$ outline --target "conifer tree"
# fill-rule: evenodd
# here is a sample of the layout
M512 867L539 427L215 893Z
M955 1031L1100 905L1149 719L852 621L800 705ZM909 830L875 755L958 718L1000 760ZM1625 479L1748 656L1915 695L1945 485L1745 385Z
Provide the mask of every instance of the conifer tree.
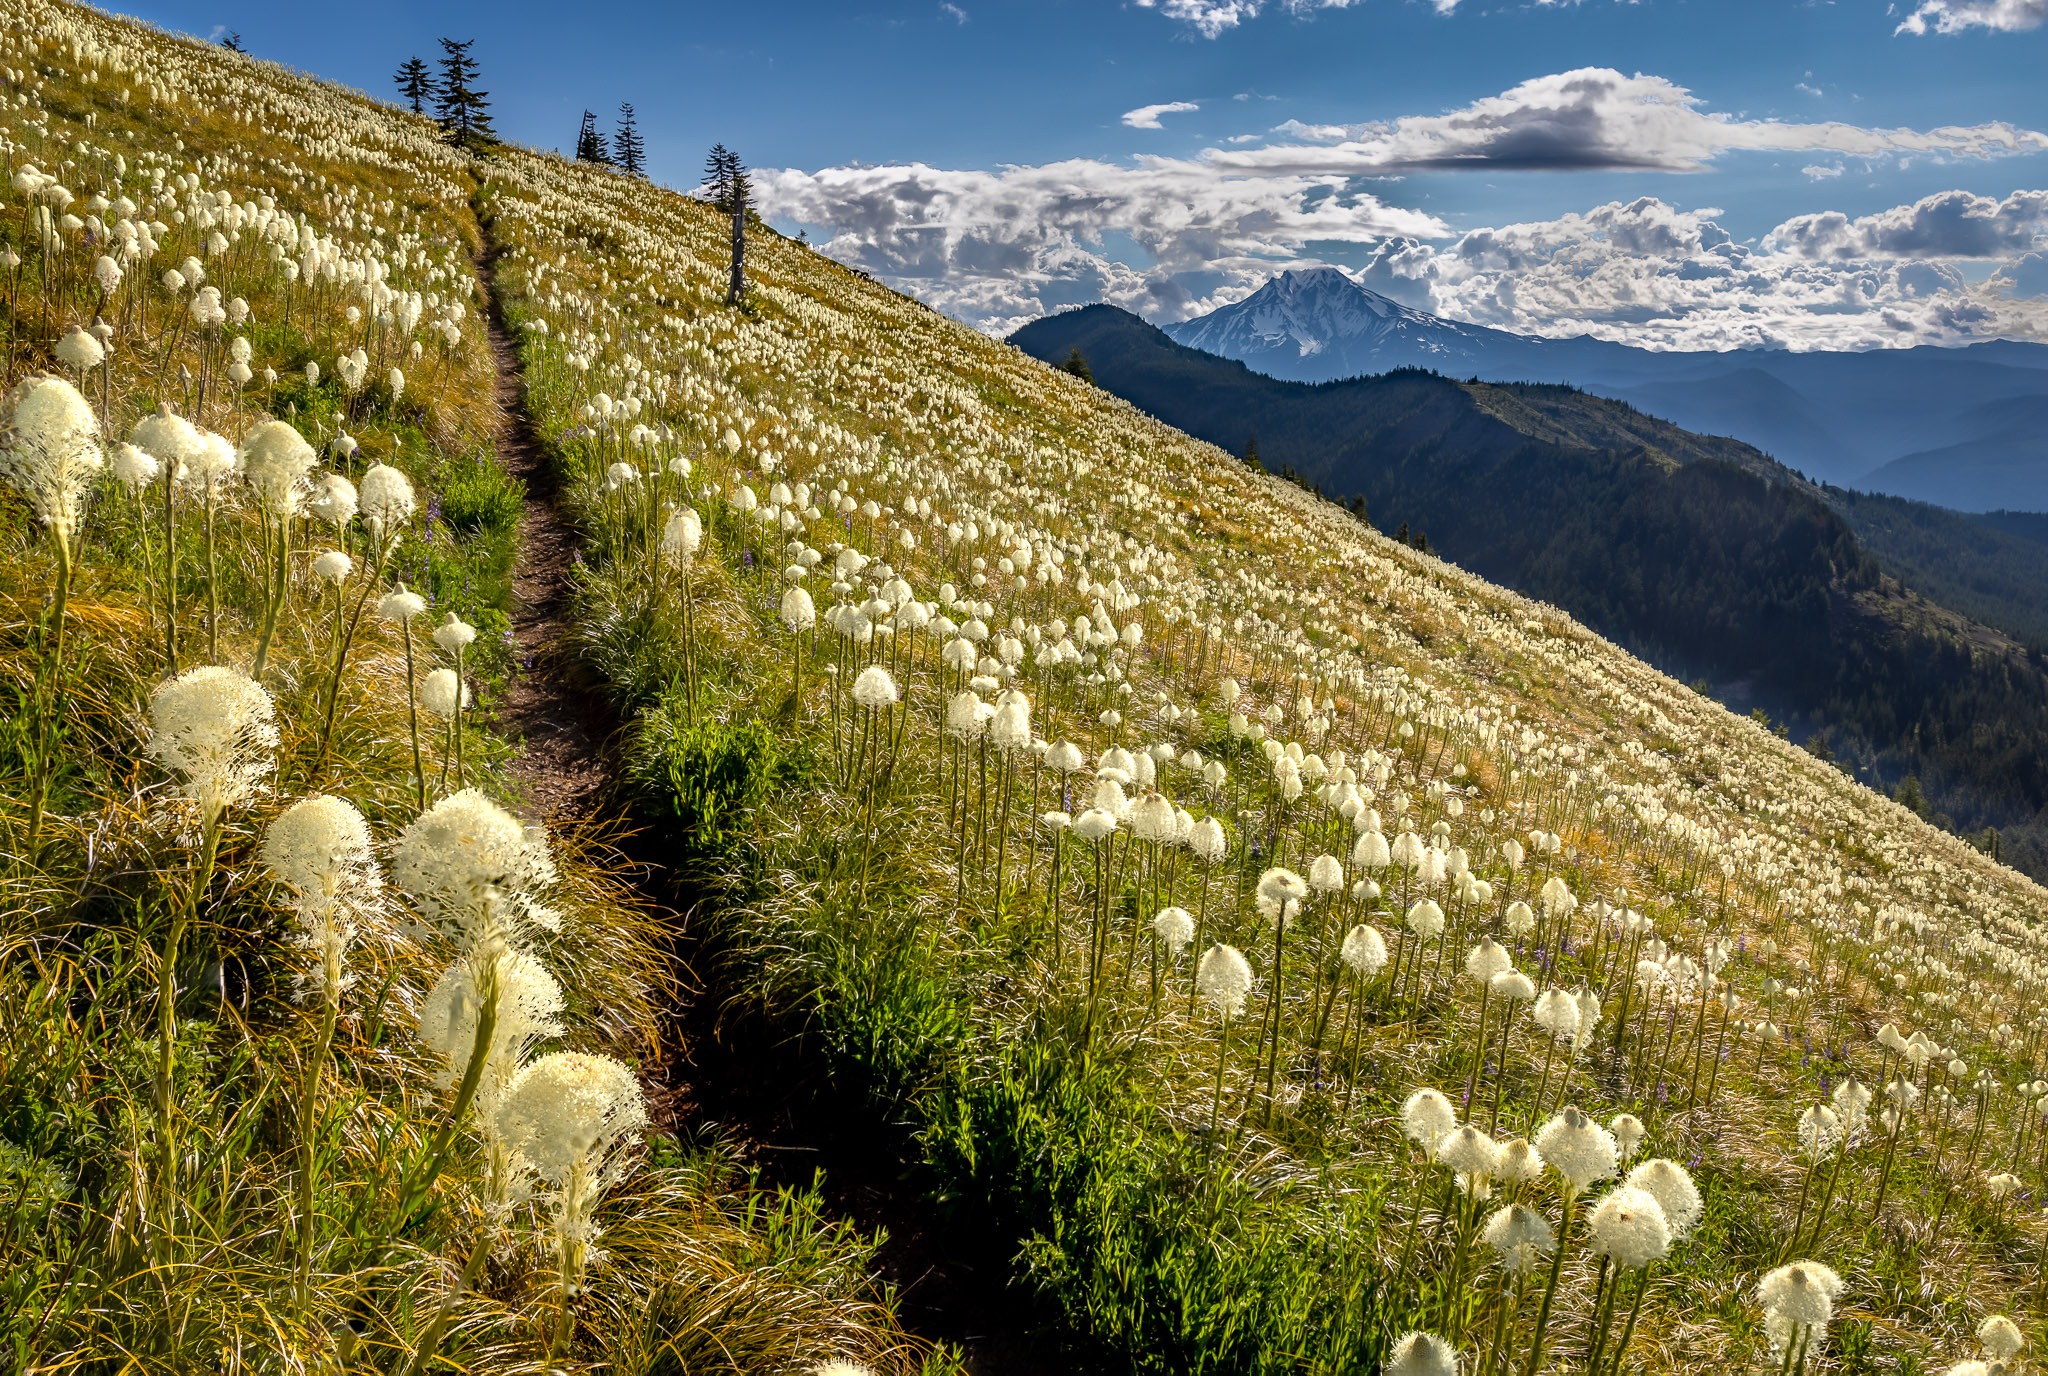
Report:
M604 139L597 129L594 113L587 109L583 112L575 149L575 157L577 161L608 165L612 164L613 159Z
M638 132L634 108L630 102L620 102L617 128L613 140L613 161L626 175L638 178L644 177L644 142Z
M220 40L220 46L228 50L240 53L246 53L247 49L243 45L241 37L238 31L229 31Z
M424 61L416 55L407 59L397 71L394 78L404 101L415 115L424 114L426 101L435 98L435 86L430 70Z
M442 38L443 57L439 61L439 77L434 95L436 116L448 141L472 149L495 137L488 111L488 93L475 87L480 65L469 53L474 41Z
M1092 384L1094 381L1091 369L1077 344L1071 348L1068 356L1059 366L1061 370Z

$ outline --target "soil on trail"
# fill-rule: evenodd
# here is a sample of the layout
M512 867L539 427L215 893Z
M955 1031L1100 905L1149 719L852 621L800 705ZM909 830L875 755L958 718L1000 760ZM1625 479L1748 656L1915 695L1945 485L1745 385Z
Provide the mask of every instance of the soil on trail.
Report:
M1054 1360L1045 1341L1030 1336L1024 1304L1006 1288L1014 1246L959 1218L936 1218L888 1145L815 1109L828 1095L798 1073L736 1074L714 1032L718 990L699 987L677 1008L651 1091L655 1122L672 1130L687 1121L716 1123L772 1183L807 1184L819 1170L830 1211L867 1231L887 1230L878 1261L882 1279L896 1289L898 1316L910 1333L961 1347L971 1376L1050 1376L1073 1369ZM523 376L515 346L500 313L494 273L499 251L486 234L485 249L474 262L485 293L482 312L496 369L494 447L501 467L526 486L513 575L512 633L517 646L515 669L499 712L499 723L522 745L510 768L521 804L557 826L586 827L614 803L611 741L617 717L577 664L569 618L578 540L557 507L558 481L523 403ZM628 854L618 856L648 899L663 908L660 857Z
M522 744L511 770L523 803L546 818L587 819L593 814L612 782L607 740L613 717L607 702L584 683L574 659L568 616L577 541L557 509L558 483L523 404L521 372L516 350L500 314L494 276L498 249L491 245L475 262L486 295L483 314L495 366L495 414L493 442L501 468L524 484L526 500L518 529L518 551L513 572L512 634L516 645L514 670L499 716L503 727Z

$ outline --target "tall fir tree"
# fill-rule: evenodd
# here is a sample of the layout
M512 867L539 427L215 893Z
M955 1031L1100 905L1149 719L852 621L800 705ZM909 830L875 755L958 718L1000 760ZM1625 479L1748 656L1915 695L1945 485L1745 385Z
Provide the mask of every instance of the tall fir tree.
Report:
M469 53L474 41L442 38L443 55L439 62L439 75L434 93L436 118L449 141L465 148L475 149L495 137L488 109L488 93L475 87L480 65Z
M617 128L613 140L613 161L626 175L643 179L645 150L644 141L638 132L634 106L629 102L620 102Z
M604 139L597 129L594 113L587 108L583 113L575 150L575 158L579 161L606 165L610 165L613 159Z
M729 199L732 189L733 171L738 159L721 143L714 146L708 155L702 187L705 198L716 208L726 213L730 211Z
M416 54L401 64L394 77L402 98L415 115L424 114L426 102L435 98L435 85L429 67Z

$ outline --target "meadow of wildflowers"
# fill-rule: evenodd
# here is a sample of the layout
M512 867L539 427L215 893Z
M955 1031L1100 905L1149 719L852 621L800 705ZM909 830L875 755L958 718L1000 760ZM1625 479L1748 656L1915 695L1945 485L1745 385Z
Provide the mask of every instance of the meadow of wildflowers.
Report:
M237 54L62 5L8 4L0 51L7 395L0 444L0 694L0 826L0 1345L8 1371L804 1370L834 1359L900 1372L944 1367L944 1354L905 1335L872 1277L874 1240L824 1217L816 1191L761 1187L722 1138L663 1105L661 1011L674 991L664 930L586 818L546 816L491 714L515 665L507 632L518 489L493 456L495 367L482 333L474 168L421 122Z
M802 1190L766 1191L662 1098L677 950L651 902L691 903L687 954L721 1018L694 1059L804 1068L849 1131L882 1136L922 1207L970 1219L1014 1256L1014 1296L1084 1364L1165 1372L2018 1371L2048 1299L2042 889L1606 644L1557 612L1487 585L763 229L743 309L725 307L727 221L691 199L517 148L458 155L423 122L247 58L57 4L10 0L0 59L8 345L4 671L9 875L0 945L0 1333L33 1369L717 1370L940 1369L951 1359L901 1332L865 1239ZM536 424L583 542L573 632L627 727L617 748L640 885L583 818L546 816L498 730L518 490L498 467L477 255L487 247Z

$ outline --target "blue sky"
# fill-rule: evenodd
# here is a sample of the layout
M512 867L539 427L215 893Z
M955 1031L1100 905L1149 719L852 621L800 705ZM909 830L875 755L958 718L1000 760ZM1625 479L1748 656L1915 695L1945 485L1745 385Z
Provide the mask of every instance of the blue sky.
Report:
M973 323L999 331L1061 304L1108 298L1162 320L1214 308L1286 266L1331 261L1411 304L1514 329L1602 333L1656 346L1725 347L1742 342L1850 348L2048 331L2048 0L1663 1L1501 4L1485 0L970 0L864 4L615 5L581 10L518 4L356 4L341 22L318 8L176 0L132 12L203 37L232 27L254 52L386 96L396 62L443 34L474 35L503 134L540 146L567 147L585 105L607 118L621 98L637 104L656 179L689 186L711 141L730 143L756 168L770 217Z

